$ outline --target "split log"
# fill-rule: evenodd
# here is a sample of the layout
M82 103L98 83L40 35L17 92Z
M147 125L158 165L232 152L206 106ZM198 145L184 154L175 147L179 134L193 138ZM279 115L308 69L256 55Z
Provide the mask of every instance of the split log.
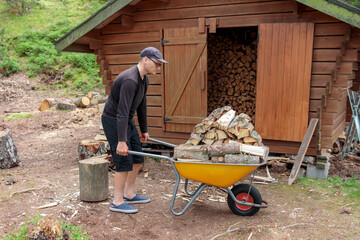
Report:
M81 108L85 108L90 105L90 99L88 97L84 96L85 97L80 97L73 100L73 102L77 107Z
M78 147L78 152L79 160L81 160L91 158L95 156L99 156L107 153L107 151L104 142L96 140L81 140Z
M193 146L191 145L181 144L183 145L176 146L174 150L174 156L172 156L176 159L181 158L187 159L191 159L208 160L207 147L202 145Z
M217 163L224 163L225 162L224 157L225 156L212 156L211 159L212 162Z
M99 102L97 99L93 98L91 98L90 101L90 105L97 105Z
M217 129L215 130L216 138L216 139L221 140L228 138L228 134L224 131Z
M197 124L194 129L194 132L198 134L202 133L206 133L210 128L210 127L205 125L205 124L201 122L202 123Z
M198 145L200 143L204 136L204 134L202 134L192 133L188 142L193 145Z
M250 117L245 114L238 114L229 125L227 131L233 134L239 139L250 136L250 132L254 129L254 127L249 121Z
M106 101L106 97L105 97L99 93L97 93L93 95L92 99L96 99L98 103L105 103ZM95 93L94 91L93 93Z
M244 140L245 143L257 143L262 144L262 139L260 135L254 130L252 130L249 137L245 137Z
M216 129L214 128L210 129L205 135L204 138L209 139L215 139L216 137L216 132L215 134Z
M215 141L215 139L209 139L205 138L201 141L206 145L210 145L214 143Z
M49 109L54 106L58 103L60 102L60 100L55 98L47 98L49 99L44 99L42 103L39 108L39 111L44 111Z
M94 201L102 201L108 199L108 162L103 155L79 161L79 166L80 188L80 200L85 201L93 202Z
M260 160L259 156L255 156L244 154L226 154L224 157L224 159L225 163L229 163L244 164L260 164L261 161Z
M6 169L14 167L19 165L20 161L17 154L17 149L14 143L12 138L10 129L6 129L6 128L0 126L0 168L2 169Z
M216 127L222 130L226 130L231 122L235 116L236 112L234 110L230 110L225 113L217 120L211 125L214 127Z
M206 118L202 121L206 126L210 126L225 113L231 110L231 107L229 106L223 106L225 107L218 108L211 112L211 114Z

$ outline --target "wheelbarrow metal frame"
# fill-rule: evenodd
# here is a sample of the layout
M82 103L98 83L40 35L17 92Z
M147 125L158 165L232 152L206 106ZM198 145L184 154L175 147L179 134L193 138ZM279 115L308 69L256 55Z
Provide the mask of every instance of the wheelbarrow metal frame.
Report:
M171 200L170 209L173 214L178 216L183 214L196 199L203 190L208 186L213 186L204 183L200 183L199 187L193 192L188 191L188 180L190 179L185 178L185 192L192 197L186 205L179 213L174 210L174 205L180 182L180 175L174 163L174 162L178 162L174 159L166 156L154 154L133 151L129 151L129 154L146 157L158 158L163 159L170 161L176 175L176 181L172 198ZM246 198L246 201L241 201L237 200L230 188L231 187L225 187L230 197L237 203L243 205L260 208L264 208L268 207L267 202L263 200L264 205L262 204L248 203ZM161 141L155 139L149 138L149 140L169 147L177 147L175 145ZM261 166L267 163L266 162L268 151L263 162L259 164L251 164L251 166ZM255 174L255 172L252 177L250 186L247 198L251 190L252 185ZM187 163L205 164L200 162L193 162L190 161ZM210 163L215 165L219 164L223 165L227 163ZM233 165L235 164L226 164L228 165ZM257 170L255 168L254 172ZM223 188L222 186L218 188Z

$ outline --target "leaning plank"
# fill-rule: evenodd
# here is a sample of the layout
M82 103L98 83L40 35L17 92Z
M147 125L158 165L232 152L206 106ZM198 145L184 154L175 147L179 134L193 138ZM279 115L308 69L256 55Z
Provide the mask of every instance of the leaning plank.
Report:
M104 156L95 157L79 161L79 166L80 188L80 200L92 202L93 201L102 201L108 198L108 160L105 159Z
M294 164L288 180L288 185L290 185L294 182L299 171L300 167L313 135L318 122L318 118L312 118L310 121L309 125L302 142L295 160L295 164Z
M183 159L193 159L204 160L208 160L207 147L203 145L192 146L192 145L181 144L181 145L176 146L174 150L174 156L172 156L176 159L182 158Z

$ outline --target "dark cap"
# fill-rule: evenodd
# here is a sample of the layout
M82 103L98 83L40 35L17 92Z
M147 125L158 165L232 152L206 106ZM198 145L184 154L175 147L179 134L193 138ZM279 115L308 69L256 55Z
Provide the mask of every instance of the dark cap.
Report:
M140 57L143 57L154 58L161 62L165 63L169 63L163 59L161 52L157 49L153 47L148 47L144 49L143 49L140 54Z

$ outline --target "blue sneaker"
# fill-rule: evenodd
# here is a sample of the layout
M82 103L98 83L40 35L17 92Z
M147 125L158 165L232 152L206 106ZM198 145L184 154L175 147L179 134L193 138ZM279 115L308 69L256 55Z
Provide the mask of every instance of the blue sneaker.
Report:
M116 212L127 213L137 213L138 211L138 209L137 208L130 205L125 202L119 205L115 205L113 202L110 207L110 211Z
M150 202L150 198L145 196L142 196L137 194L131 199L124 197L124 198L126 201L126 203L136 204L139 203L148 203Z

